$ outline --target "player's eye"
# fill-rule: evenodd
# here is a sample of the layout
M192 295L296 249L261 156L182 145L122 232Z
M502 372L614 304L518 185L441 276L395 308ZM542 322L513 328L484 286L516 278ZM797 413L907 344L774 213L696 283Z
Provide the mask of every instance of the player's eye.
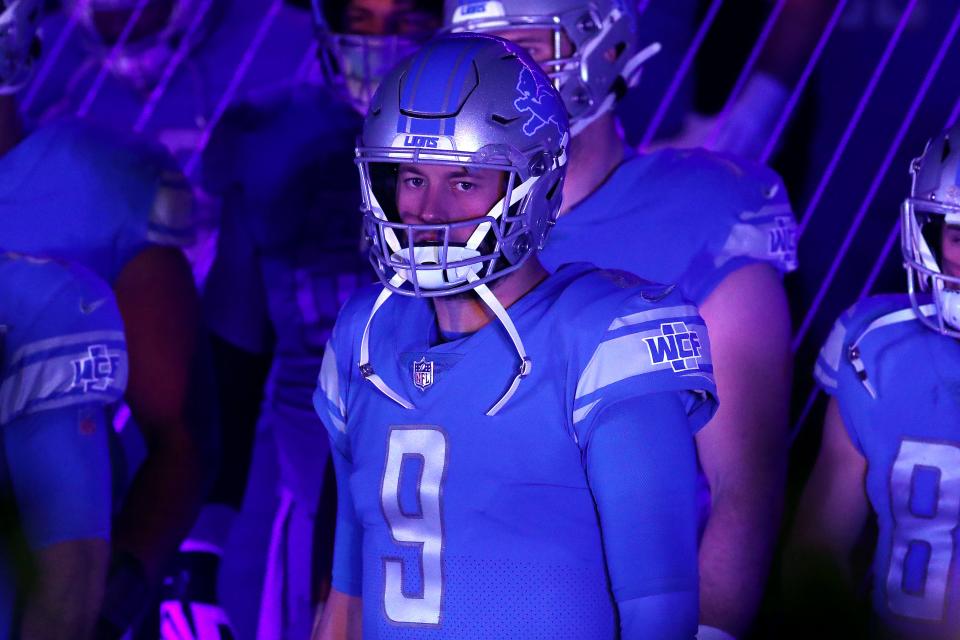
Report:
M464 192L469 192L475 189L476 185L473 182L459 181L456 184L457 191Z
M425 180L421 177L414 176L402 179L403 184L409 188L421 188L425 184Z

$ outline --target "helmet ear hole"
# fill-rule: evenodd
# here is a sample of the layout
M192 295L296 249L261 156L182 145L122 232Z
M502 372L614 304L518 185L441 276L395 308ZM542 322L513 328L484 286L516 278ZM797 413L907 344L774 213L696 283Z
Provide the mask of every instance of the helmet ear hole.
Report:
M400 222L400 216L396 204L396 200L398 176L398 165L390 163L371 163L369 167L371 186L374 195L387 219L392 222Z

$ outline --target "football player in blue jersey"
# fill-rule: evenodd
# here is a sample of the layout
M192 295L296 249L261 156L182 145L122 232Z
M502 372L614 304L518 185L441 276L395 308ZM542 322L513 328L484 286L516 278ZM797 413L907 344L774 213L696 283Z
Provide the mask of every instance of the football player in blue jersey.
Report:
M191 199L184 180L163 153L120 142L76 124L49 125L25 135L19 121L14 92L24 85L40 53L35 41L38 0L0 1L0 140L4 141L0 165L0 236L6 249L67 259L93 271L113 288L123 318L130 355L130 375L125 398L146 444L146 459L137 471L114 520L112 565L101 623L116 636L136 615L196 516L202 495L203 475L201 436L206 420L191 419L188 389L197 331L198 301L188 263L178 246L189 240Z
M109 555L111 492L107 407L120 399L127 380L127 363L123 326L110 289L90 273L48 261L0 251L0 440L2 444L0 494L4 513L4 537L0 560L0 638L61 639L88 638L100 608ZM9 517L14 510L18 529L22 532L32 565L28 578L16 570L18 547L12 542Z
M714 389L706 331L696 309L671 286L654 285L629 274L573 263L550 275L537 258L559 211L570 134L564 107L549 79L521 47L490 35L456 34L432 41L386 76L374 97L356 150L364 197L363 218L374 268L383 285L361 289L342 309L325 352L314 404L330 436L338 482L338 513L332 590L315 638L370 638L693 638L697 626L696 477L693 435L715 412Z
M312 395L324 348L341 305L357 287L373 278L361 251L361 222L353 213L360 204L358 173L350 161L363 114L379 81L399 59L411 53L441 26L443 4L438 0L353 0L313 4L326 86L300 84L233 105L219 125L204 156L204 189L222 199L222 218L216 259L204 291L204 317L214 336L227 433L222 471L209 502L185 545L193 565L216 571L218 562L210 558L225 545L231 519L243 501L257 422L276 443L280 465L281 503L276 515L257 634L262 639L308 636L318 596L316 583L327 578L333 523L316 519L329 446L312 407ZM261 488L253 487L250 499L256 501ZM213 582L195 571L196 582ZM211 603L210 596L196 602Z
M800 505L792 541L786 586L800 599L809 595L811 587L823 590L823 579L835 579L826 586L836 592L836 581L853 594L855 576L851 556L872 511L876 517L877 533L871 573L873 626L878 635L902 638L956 638L960 632L960 575L957 562L957 527L960 522L960 438L957 431L960 336L960 126L955 126L930 140L922 156L912 164L913 188L902 209L902 245L910 295L877 296L861 300L838 320L817 361L816 379L830 396L820 453Z
M563 264L583 259L605 268L622 269L656 282L677 283L688 298L697 303L710 330L719 394L724 400L710 427L697 435L697 452L709 493L709 512L700 546L702 638L737 637L748 630L761 600L779 524L787 463L787 418L791 377L790 320L781 274L795 268L795 223L781 179L767 168L732 157L698 150L664 150L638 156L624 144L611 108L626 89L637 82L642 64L656 49L638 42L636 3L619 0L505 0L477 1L447 0L445 21L449 30L489 32L509 38L528 49L555 81L571 119L573 134L562 208L551 240L540 257L551 272ZM765 393L755 393L757 379L765 380Z
M286 3L281 4L268 0L233 2L226 0L64 0L64 11L55 12L43 21L45 38L57 46L56 58L28 91L29 103L24 106L28 119L40 122L78 118L119 132L144 134L163 144L195 185L195 242L186 248L199 282L206 276L213 258L218 218L218 202L199 189L198 164L212 121L233 96L290 81L300 67L311 66L310 12ZM260 25L269 26L260 38Z

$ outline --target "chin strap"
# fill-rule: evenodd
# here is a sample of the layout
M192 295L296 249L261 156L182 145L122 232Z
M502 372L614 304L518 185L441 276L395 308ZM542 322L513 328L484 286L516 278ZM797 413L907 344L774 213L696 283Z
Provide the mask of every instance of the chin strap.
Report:
M392 294L391 289L384 287L375 302L366 323L361 340L360 350L359 369L362 376L376 387L379 391L402 407L409 410L415 409L414 405L392 390L375 371L370 361L369 350L370 328L375 315ZM390 284L399 287L406 279L398 274L391 279Z
M505 308L485 284L480 284L474 289L481 299L494 313L506 330L521 360L521 365L510 386L501 398L487 411L486 415L494 416L503 408L516 392L521 381L532 372L532 360L527 356L524 346L515 326ZM467 278L472 282L480 278L471 272Z
M521 360L521 365L510 386L500 399L487 411L486 416L495 416L515 394L521 381L532 372L532 361L527 355L523 344L515 325L504 307L485 284L480 284L474 289L483 302L488 306L505 328ZM361 375L387 397L405 409L412 410L416 407L392 389L375 371L370 361L369 341L371 325L376 314L393 293L390 288L384 287L374 303L363 331L360 348L359 368ZM391 286L400 287L406 279L398 273L390 281ZM471 283L480 279L477 275L471 272L466 276Z

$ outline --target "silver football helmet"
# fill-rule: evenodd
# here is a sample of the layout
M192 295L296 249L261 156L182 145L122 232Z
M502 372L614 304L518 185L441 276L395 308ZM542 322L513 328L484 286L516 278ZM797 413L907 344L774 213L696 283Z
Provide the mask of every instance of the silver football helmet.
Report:
M40 15L41 0L0 0L0 95L6 95L15 93L25 86L31 77L34 66L40 54L40 43L37 33Z
M549 30L553 32L553 59L540 62L548 72L563 99L570 117L572 135L576 135L592 122L613 108L617 100L638 83L642 64L660 50L658 42L641 49L637 28L638 15L635 0L445 0L445 28L450 31L496 32L510 30ZM569 40L573 53L567 56L563 55L563 37Z
M101 57L111 73L141 88L150 87L158 82L179 46L186 46L188 51L201 42L208 32L213 12L220 0L66 0L67 9L84 29L88 46ZM122 46L115 46L124 30L129 32ZM128 24L137 12L141 15L135 25Z
M905 200L902 206L901 246L908 276L908 288L913 305L919 318L933 329L947 335L960 338L960 276L947 274L943 245L943 234L947 227L960 226L960 124L943 132L929 141L921 157L914 160L911 165L912 185L910 197ZM933 315L921 312L920 294L932 296L935 311Z
M364 377L401 406L412 407L377 376L369 362L369 331L373 316L391 294L425 297L446 296L473 290L505 326L523 364L508 391L488 413L492 416L507 402L532 366L511 319L486 284L515 271L540 250L559 212L569 139L566 113L561 100L545 74L522 49L502 39L482 34L455 34L436 39L399 64L381 84L372 101L355 154L361 174L365 231L370 248L370 260L385 288L373 309L361 342L360 367ZM402 222L396 206L396 176L400 164L429 164L501 171L506 175L503 197L482 217L442 224L410 224ZM450 240L459 229L468 239L460 244Z
M434 34L434 27L426 28L417 33L372 35L347 33L338 27L336 17L330 15L330 0L312 0L314 25L319 48L320 67L326 85L334 89L340 97L362 115L366 114L371 100L380 82L399 61L414 53L420 46ZM440 0L437 0L436 23L440 21Z
M428 297L450 295L472 289L514 271L541 248L559 210L565 170L568 127L565 111L549 81L523 50L500 38L469 34L439 38L396 67L382 83L372 102L356 151L356 161L361 171L366 232L371 244L371 260L382 282L399 294ZM402 224L394 206L396 167L409 163L450 164L469 168L498 170L508 174L505 194L483 218L442 225ZM476 227L469 241L460 247L449 242L454 227ZM418 245L415 238L439 233L443 239L428 245ZM404 283L393 284L399 274Z

